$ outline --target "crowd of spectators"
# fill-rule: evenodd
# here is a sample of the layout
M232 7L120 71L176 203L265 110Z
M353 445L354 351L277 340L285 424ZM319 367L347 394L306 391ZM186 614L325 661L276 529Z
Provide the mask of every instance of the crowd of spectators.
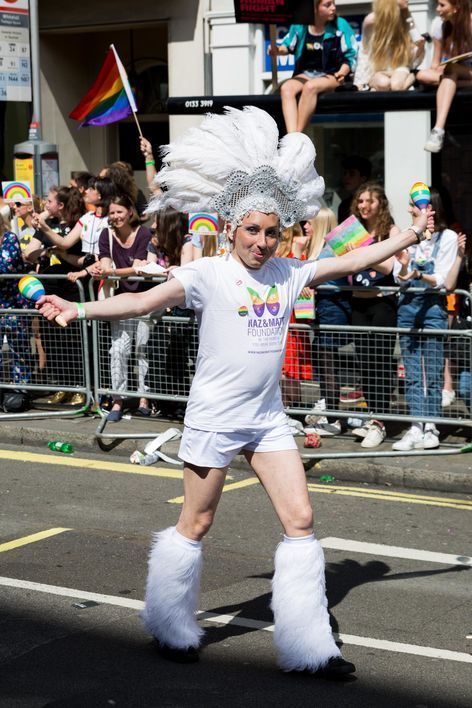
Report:
M337 15L335 0L315 0L312 25L293 25L277 46L269 45L268 53L274 56L295 55L294 75L280 85L283 113L287 132L304 131L316 110L319 95L346 86L358 91L403 91L422 86L436 87L436 123L424 147L430 152L439 152L443 146L446 122L457 88L472 86L472 56L461 56L472 52L472 19L469 0L438 0L436 17L429 33L420 34L409 9L408 0L374 0L372 10L363 21L359 47L349 22ZM432 56L428 66L425 57L425 42L433 42Z
M338 414L344 396L345 362L342 352L351 346L355 376L352 403L361 401L370 418L349 426L363 447L378 447L388 435L382 417L392 413L393 393L399 389L398 370L400 360L404 366L406 408L418 420L393 447L398 451L439 446L438 432L434 424L421 424L422 417L441 417L441 408L454 400L453 379L457 381L458 394L471 410L472 375L463 355L442 335L395 334L395 328L445 329L449 326L471 328L467 303L458 299L448 314L445 296L430 289L469 287L467 244L443 206L438 190L431 189L437 225L431 239L349 278L334 281L316 293L307 288L300 294L304 314L292 313L291 324L308 323L313 330L290 328L281 385L286 406L302 406L304 384L318 384L321 398L305 419L305 431L329 437L345 432L350 421ZM36 200L0 206L1 273L37 273L62 277L44 280L46 291L70 299L105 297L153 286L147 281L131 277L145 274L149 263L167 270L198 258L220 256L228 250L227 225L220 219L218 234L189 234L187 216L169 209L150 216L145 211L149 195L155 188L156 165L150 141L140 138L148 188L148 196L138 188L130 165L120 160L104 167L97 176L73 171L69 185L52 188L42 206ZM457 85L472 80L469 63L440 65L441 60L472 49L472 33L468 0L440 0L431 32L434 48L431 67L419 69L427 37L419 33L410 14L407 0L374 0L373 11L365 18L359 52L350 25L337 15L334 0L316 0L312 26L293 25L280 45L271 52L296 54L295 75L280 87L287 131L304 130L316 108L318 94L334 90L350 78L359 90L388 91L405 90L420 82L438 87L438 121L425 148L434 151L442 146L445 122ZM154 411L149 389L164 395L158 406L163 415L183 418L183 404L171 399L188 395L192 375L190 350L194 334L193 312L176 308L147 320L116 321L109 326L107 351L111 396L108 422L121 420L130 388L137 394L133 413L147 418ZM354 214L374 240L386 239L398 232L382 185L371 181L371 164L367 158L353 154L342 161L342 196L337 215L325 207L314 220L299 223L284 232L277 256L305 260L333 256L325 237L340 222ZM29 393L21 388L31 382L55 384L56 333L39 319L7 314L0 317L0 336L9 349L10 382L18 387L3 405L13 411L27 408ZM61 366L67 373L67 387L81 387L69 328L62 332ZM19 294L14 281L0 281L1 307L23 309L29 305ZM51 405L82 406L86 400L83 393L55 390L48 400ZM164 314L179 318L177 324L169 325L161 319ZM408 292L410 288L429 288L428 293ZM131 360L136 374L130 384Z

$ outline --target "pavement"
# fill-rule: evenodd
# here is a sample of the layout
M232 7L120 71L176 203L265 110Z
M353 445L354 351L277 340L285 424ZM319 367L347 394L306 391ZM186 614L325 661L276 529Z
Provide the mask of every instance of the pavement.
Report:
M322 447L311 451L303 447L304 436L297 436L296 440L304 459L307 477L311 481L328 476L333 477L338 481L348 481L425 490L472 494L472 452L461 454L460 449L470 443L470 430L460 429L451 432L450 426L441 431L441 448L420 455L409 453L393 454L391 448L391 437L373 451L364 451L352 436L344 435L334 438L322 438ZM102 453L104 458L112 453L128 459L135 449L143 450L146 439L137 437L148 435L149 439L172 427L183 428L181 423L161 417L153 417L146 419L126 416L118 423L106 425L103 432L106 437L99 440L96 433L101 420L97 415L82 415L66 416L64 411L56 411L55 417L30 418L18 416L15 420L0 414L0 443L44 449L48 441L59 440L72 443L77 453ZM173 457L177 456L178 440L164 444L163 451ZM238 455L231 468L247 469L247 463ZM396 428L390 425L391 435L398 435L406 425L396 424ZM41 410L38 415L46 413Z

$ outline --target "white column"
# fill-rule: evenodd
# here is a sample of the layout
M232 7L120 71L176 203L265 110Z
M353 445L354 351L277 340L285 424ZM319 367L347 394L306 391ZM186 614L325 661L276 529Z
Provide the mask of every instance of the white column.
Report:
M396 224L401 228L405 228L412 221L407 211L409 191L414 182L421 181L431 185L431 153L424 151L424 145L430 132L431 120L430 111L406 111L402 112L386 112L384 122L385 188Z

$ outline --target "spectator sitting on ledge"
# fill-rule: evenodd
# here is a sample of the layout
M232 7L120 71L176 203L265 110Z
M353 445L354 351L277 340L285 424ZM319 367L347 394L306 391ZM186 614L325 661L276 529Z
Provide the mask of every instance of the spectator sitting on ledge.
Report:
M337 17L334 0L315 0L313 24L308 26L300 25L291 25L288 34L282 39L282 44L274 48L270 45L268 54L285 55L294 53L296 62L293 76L281 85L282 108L287 132L303 132L309 123L312 115L316 109L318 95L324 92L333 91L340 86L354 69L357 52L355 36L348 22L342 18ZM296 99L300 95L298 105Z
M354 81L359 90L394 91L407 90L413 85L415 78L413 71L424 58L424 39L419 32L410 13L407 0L373 0L373 12L365 17L362 27L362 41Z

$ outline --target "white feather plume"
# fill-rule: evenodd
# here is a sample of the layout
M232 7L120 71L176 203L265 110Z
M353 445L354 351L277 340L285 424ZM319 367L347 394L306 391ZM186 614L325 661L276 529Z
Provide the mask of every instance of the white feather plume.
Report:
M318 212L320 205L319 200L324 190L324 181L317 173L314 166L316 151L310 139L301 133L288 134L279 142L277 124L267 112L252 106L246 106L243 110L227 107L223 115L208 114L199 127L192 128L161 150L165 164L156 177L155 183L164 190L152 198L147 211L151 212L169 205L180 211L212 211L213 197L223 193L229 176L236 171L242 171L249 175L262 166L270 166L275 169L280 180L287 185L287 192L296 187L297 218L312 218Z

